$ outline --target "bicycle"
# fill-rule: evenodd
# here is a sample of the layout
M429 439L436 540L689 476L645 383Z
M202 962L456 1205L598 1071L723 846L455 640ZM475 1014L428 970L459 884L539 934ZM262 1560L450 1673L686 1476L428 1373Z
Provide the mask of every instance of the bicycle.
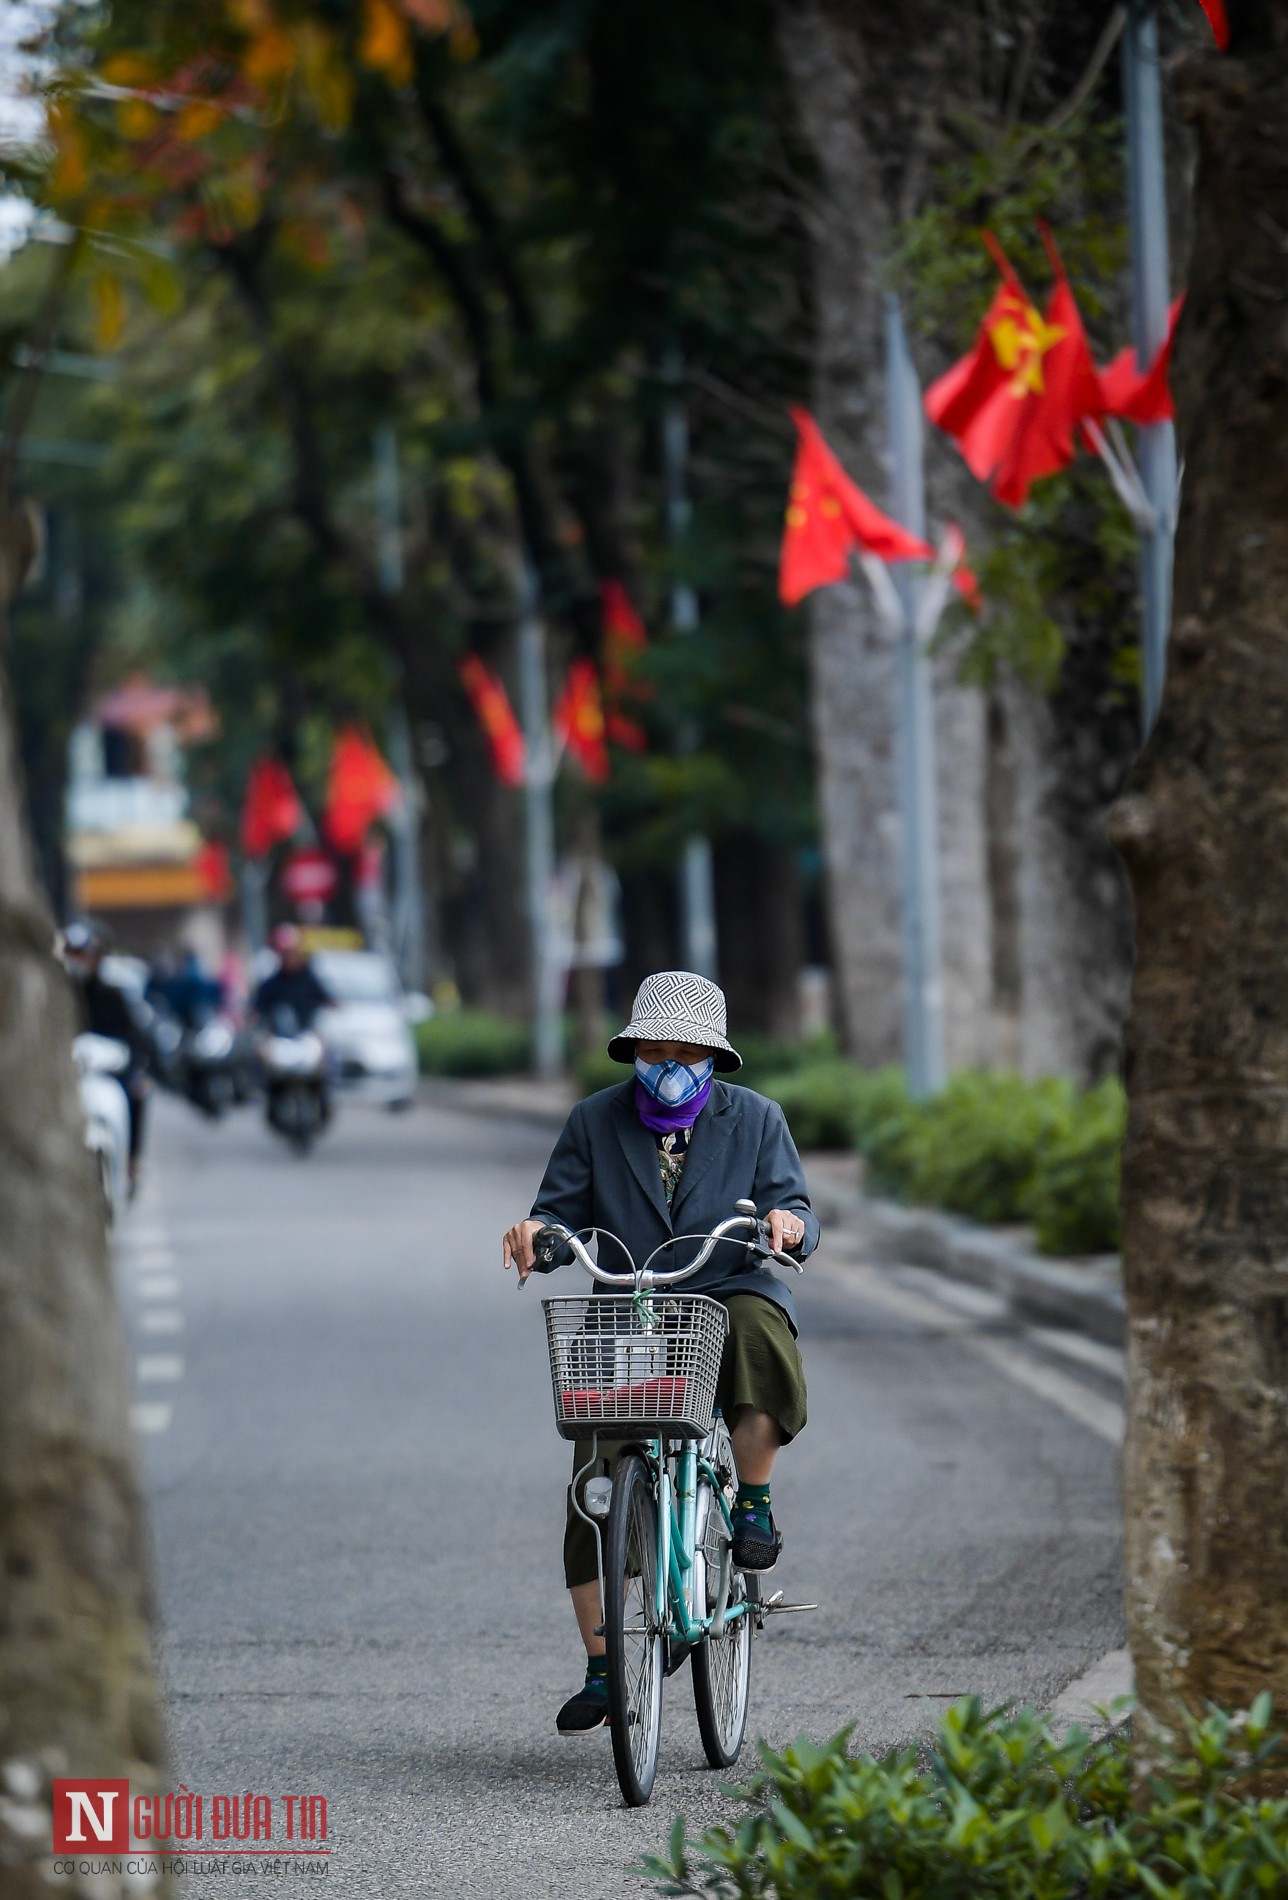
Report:
M716 1386L729 1319L722 1302L704 1295L667 1292L700 1270L720 1243L744 1245L754 1257L802 1270L800 1263L773 1248L751 1201L740 1200L735 1214L705 1235L679 1235L655 1249L638 1269L623 1242L602 1230L546 1225L533 1237L536 1259L547 1267L564 1245L598 1284L631 1292L544 1299L557 1429L566 1439L591 1442L590 1458L573 1477L572 1506L595 1534L602 1633L607 1653L609 1723L617 1775L626 1804L641 1807L650 1799L657 1768L664 1678L690 1659L698 1725L707 1762L725 1770L737 1761L745 1735L750 1681L752 1632L769 1608L809 1608L760 1602L759 1577L733 1569L731 1507L738 1480L728 1427L715 1408ZM629 1272L609 1274L587 1252L588 1237L612 1239L631 1263ZM694 1261L681 1269L654 1271L651 1262L678 1239L704 1241ZM601 1437L626 1441L612 1477L594 1475Z

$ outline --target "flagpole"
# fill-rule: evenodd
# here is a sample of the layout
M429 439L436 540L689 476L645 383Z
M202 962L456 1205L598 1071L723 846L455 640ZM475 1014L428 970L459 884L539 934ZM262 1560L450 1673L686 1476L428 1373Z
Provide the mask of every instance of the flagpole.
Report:
M414 992L424 989L428 914L421 856L422 792L414 770L410 729L403 694L392 695L387 722L390 763L401 785L402 808L390 817L395 867L395 885L391 935L395 959L404 988ZM374 472L379 534L376 566L381 591L392 597L401 593L404 583L401 531L401 475L396 431L383 424L374 433Z
M897 758L900 828L900 871L904 973L905 1056L909 1093L921 1101L941 1090L946 1080L939 916L935 748L931 664L918 633L920 581L902 561L894 566L893 577L901 608L897 644ZM923 540L926 530L920 387L907 345L898 298L890 293L887 297L885 331L888 429L893 481L893 518Z
M709 837L693 833L684 842L680 878L681 957L686 968L715 980L717 973L718 953L712 853ZM679 549L688 525L691 511L686 484L688 449L687 416L681 392L681 362L677 351L669 352L664 373L670 389L663 418L663 447L668 528L673 554ZM699 615L696 593L689 583L677 578L671 594L672 622L678 634L687 636L698 631ZM680 751L690 755L698 749L697 733L690 724L680 733Z
M1139 367L1145 371L1167 339L1170 297L1167 218L1157 19L1153 0L1130 0L1123 42L1123 81L1127 138L1128 193L1134 338ZM1140 559L1142 602L1142 719L1146 738L1155 724L1163 689L1170 618L1177 468L1174 425L1170 420L1137 428L1140 475L1155 518L1153 526L1141 534Z
M562 1069L561 969L556 950L552 904L555 869L555 835L553 796L555 760L547 699L545 633L540 613L539 586L534 568L525 555L521 564L518 645L520 698L526 753L524 792L528 915L531 935L534 1028L533 1065L538 1076L547 1079L557 1076Z

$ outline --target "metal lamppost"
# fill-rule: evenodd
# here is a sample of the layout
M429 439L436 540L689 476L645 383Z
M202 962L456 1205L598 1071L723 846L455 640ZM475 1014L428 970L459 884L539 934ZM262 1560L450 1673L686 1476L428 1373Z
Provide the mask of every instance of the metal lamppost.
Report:
M1123 42L1123 81L1127 137L1128 194L1134 339L1140 370L1146 370L1167 338L1170 299L1167 218L1157 20L1153 0L1130 0ZM1177 467L1174 425L1166 421L1138 428L1138 455L1142 481L1153 515L1152 525L1142 527L1140 546L1143 676L1142 713L1146 737L1156 720L1163 687L1170 620Z
M395 694L388 713L389 758L402 790L402 808L391 819L395 868L395 888L392 923L393 951L404 987L415 992L424 988L427 909L422 870L420 828L422 794L413 763L410 727L403 698ZM377 428L374 438L374 478L379 529L378 576L381 590L392 597L400 593L405 582L401 537L401 481L397 436L391 425Z
M686 968L715 980L717 974L718 950L711 843L705 835L692 834L685 840L680 875L681 955ZM687 415L681 392L682 365L677 352L667 358L666 375L669 391L663 418L663 444L668 532L673 551L681 544L692 513L687 491L688 434ZM695 633L700 623L696 592L688 582L678 578L671 591L672 624L681 636ZM689 754L697 750L698 734L689 726L680 735L681 750Z
M909 1092L916 1101L939 1092L945 1083L944 1012L939 919L935 746L932 669L919 623L923 582L901 562L892 574L899 605L897 644L897 758L900 830L900 872L904 976L905 1055ZM898 298L887 296L885 326L888 429L893 481L893 517L922 540L926 539L921 389L908 349Z
M561 987L563 973L556 942L552 908L555 868L554 785L556 762L547 698L545 631L540 612L539 585L532 563L524 556L520 572L520 609L518 651L521 718L525 737L524 791L527 903L531 939L534 1016L534 1069L542 1079L559 1075L562 1067Z

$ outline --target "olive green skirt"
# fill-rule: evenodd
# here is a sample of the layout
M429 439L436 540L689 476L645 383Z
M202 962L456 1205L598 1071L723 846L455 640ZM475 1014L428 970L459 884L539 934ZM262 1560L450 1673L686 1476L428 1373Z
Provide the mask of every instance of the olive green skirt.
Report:
M793 1330L782 1308L758 1294L737 1294L724 1299L730 1320L716 1391L716 1405L731 1427L743 1406L769 1414L777 1422L783 1444L789 1443L807 1422L807 1391L802 1360ZM570 1483L564 1546L565 1579L569 1588L597 1579L595 1537L588 1524L573 1510ZM612 1471L623 1441L600 1440L598 1471ZM573 1446L573 1478L589 1459L589 1442L577 1442Z

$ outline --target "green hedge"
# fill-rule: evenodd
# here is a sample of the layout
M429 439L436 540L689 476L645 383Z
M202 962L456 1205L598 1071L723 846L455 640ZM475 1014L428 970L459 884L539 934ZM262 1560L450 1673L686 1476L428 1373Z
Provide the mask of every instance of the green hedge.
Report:
M1119 1244L1120 1156L1127 1108L1120 1083L1109 1078L1081 1097L1069 1126L1058 1131L1043 1153L1029 1196L1029 1209L1040 1247L1047 1252L1081 1253L1106 1250Z
M1030 1083L1012 1074L969 1069L953 1076L941 1094L925 1104L912 1103L899 1070L865 1071L837 1056L766 1078L761 1087L781 1103L800 1148L857 1148L866 1158L870 1188L908 1202L935 1205L987 1222L1033 1222L1039 1246L1052 1253L1109 1251L1118 1245L1119 1154L1124 1118L1124 1092L1114 1079L1085 1092L1055 1077Z
M767 1075L760 1088L782 1105L797 1145L804 1149L838 1149L867 1148L893 1120L905 1117L909 1104L902 1072L895 1067L867 1072L842 1058L834 1056L800 1065L794 1071Z
M531 1039L529 1027L489 1011L469 1008L440 1012L415 1027L420 1070L426 1074L461 1077L474 1077L518 1073L527 1067L530 1060Z
M1285 1759L1283 1740L1272 1733L1269 1697L1262 1696L1243 1718L1214 1713L1189 1729L1183 1754L1173 1759L1134 1810L1128 1740L1121 1731L1093 1741L1076 1728L1059 1738L1034 1711L984 1713L975 1697L958 1702L942 1719L929 1752L910 1748L878 1758L847 1755L848 1730L821 1748L801 1739L779 1756L762 1746L763 1772L737 1793L749 1808L740 1826L713 1828L692 1846L677 1819L666 1857L649 1856L637 1871L667 1895L725 1900L1030 1900L1284 1900L1288 1893L1288 1801L1245 1795L1240 1781Z

